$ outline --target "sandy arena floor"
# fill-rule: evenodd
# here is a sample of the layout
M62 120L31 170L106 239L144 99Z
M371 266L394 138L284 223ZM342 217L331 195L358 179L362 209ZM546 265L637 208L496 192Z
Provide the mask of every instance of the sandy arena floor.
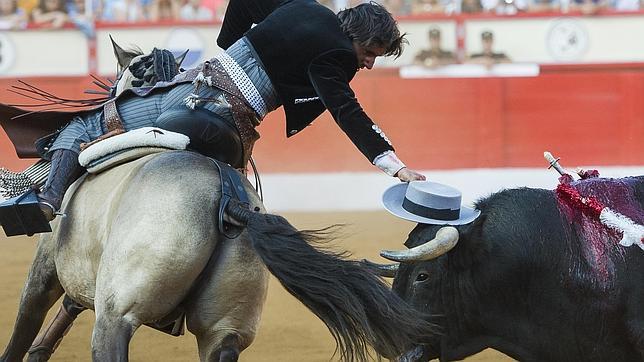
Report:
M333 361L334 343L325 326L311 313L285 291L275 279L271 279L269 292L257 338L253 344L241 354L241 361ZM369 258L376 261L384 261L377 256L380 249L400 248L413 224L395 218L384 212L363 212L359 213L336 213L284 214L299 229L319 228L338 223L347 224L343 229L343 237L337 242L337 246L351 251L355 258ZM0 231L0 304L0 322L3 327L0 331L0 345L4 348L9 340L16 314L20 294L35 248L35 239L24 237L6 238ZM137 331L130 345L130 360L135 361L198 361L195 339L189 334L181 337L171 337L143 326ZM90 361L90 339L93 322L93 312L87 311L80 316L52 359L54 361ZM467 361L510 361L508 357L489 349Z

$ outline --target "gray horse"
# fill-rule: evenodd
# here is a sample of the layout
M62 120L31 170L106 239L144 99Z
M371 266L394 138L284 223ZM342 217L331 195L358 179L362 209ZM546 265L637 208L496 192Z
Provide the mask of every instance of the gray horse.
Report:
M236 361L240 352L249 346L255 337L267 289L268 272L272 273L288 291L302 302L326 324L337 342L339 357L348 361L369 359L370 346L382 357L395 358L436 331L427 319L396 296L371 268L323 245L325 232L298 231L282 217L266 214L258 196L247 181L243 181L250 200L249 208L238 202L230 202L225 217L237 225L239 235L231 240L219 232L220 175L212 160L190 151L169 151L148 155L97 174L89 174L77 181L66 194L62 209L65 215L53 222L53 232L42 237L22 295L13 335L0 361L21 361L40 328L48 310L64 292L77 302L95 311L96 318L92 338L92 354L95 361L127 361L130 339L139 326L160 321L181 311L185 313L187 329L196 336L200 358L204 361Z

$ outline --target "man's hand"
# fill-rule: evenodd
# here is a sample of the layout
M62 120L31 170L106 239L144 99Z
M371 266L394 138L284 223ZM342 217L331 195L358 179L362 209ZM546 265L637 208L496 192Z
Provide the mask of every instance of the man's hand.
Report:
M427 178L423 175L406 167L398 171L398 172L395 176L401 180L402 182L419 181L423 181Z

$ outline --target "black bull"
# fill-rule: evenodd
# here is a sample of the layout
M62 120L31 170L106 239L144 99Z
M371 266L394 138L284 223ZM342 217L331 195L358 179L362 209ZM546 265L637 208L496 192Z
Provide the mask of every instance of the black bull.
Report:
M404 361L424 361L435 358L446 360L462 359L486 348L493 348L521 361L642 361L644 357L644 251L635 245L628 248L618 245L621 235L562 205L553 191L523 188L498 192L477 203L482 215L473 223L458 227L459 237L455 248L434 260L402 263L392 284L396 292L417 308L433 315L444 334L430 338L406 355ZM619 182L628 192L614 199L616 204L630 202L630 218L640 224L644 222L644 176L608 181L597 179L578 182L577 187L589 182ZM414 247L434 238L439 226L418 224L410 233L405 246Z

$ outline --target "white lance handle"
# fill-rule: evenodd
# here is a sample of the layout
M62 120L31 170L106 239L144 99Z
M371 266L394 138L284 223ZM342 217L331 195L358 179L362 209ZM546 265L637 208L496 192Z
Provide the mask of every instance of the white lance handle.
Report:
M559 161L559 158L555 158L550 152L546 151L544 153L544 157L549 164L549 165L548 169L553 168L561 175L563 175L567 174L564 170L560 165L558 161Z

